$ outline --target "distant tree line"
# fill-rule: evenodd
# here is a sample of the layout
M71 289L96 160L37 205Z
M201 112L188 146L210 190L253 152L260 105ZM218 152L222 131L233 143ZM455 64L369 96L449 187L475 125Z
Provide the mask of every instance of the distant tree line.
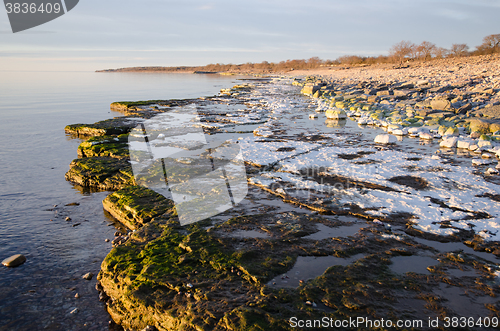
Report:
M395 44L390 48L388 56L381 55L374 57L369 57L353 55L342 56L334 60L323 60L317 57L313 57L309 59L293 60L288 60L277 63L272 63L265 61L258 63L232 64L209 64L204 66L162 67L135 67L112 70L102 70L105 71L154 71L177 72L187 72L195 71L204 73L217 72L258 72L267 73L306 69L311 69L318 68L322 66L341 66L368 65L380 63L395 63L401 66L403 63L411 61L426 61L436 59L460 57L500 53L500 34L492 34L483 38L483 43L476 47L475 51L469 51L469 46L466 44L452 44L450 49L439 47L428 41L424 41L418 45L408 41L402 41Z
M492 34L483 38L483 42L481 45L477 46L475 51L470 52L468 44L453 44L450 49L439 47L432 43L425 41L418 45L414 44L409 41L402 41L392 46L389 52L390 56L389 57L401 64L405 61L412 60L429 60L433 58L458 57L462 57L476 55L483 55L496 53L500 53L500 34Z

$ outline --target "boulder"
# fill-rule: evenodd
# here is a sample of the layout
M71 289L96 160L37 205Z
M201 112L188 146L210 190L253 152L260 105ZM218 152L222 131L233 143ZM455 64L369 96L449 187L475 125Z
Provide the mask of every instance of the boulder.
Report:
M26 258L24 255L20 254L17 254L3 260L2 263L4 266L9 267L16 267L26 262Z
M451 128L448 128L444 134L444 135L449 136L457 136L459 135L459 131L458 128L454 127L449 127Z
M478 148L479 147L483 147L492 146L492 145L491 141L485 140L481 140L477 141Z
M440 143L440 147L451 148L453 148L457 146L458 138L459 137L455 137L451 136L452 137L447 137L443 139Z
M457 148L464 149L469 149L471 142L470 140L460 139L457 142Z
M422 132L419 134L419 138L422 139L426 140L430 140L434 139L433 135L427 132Z
M469 112L472 108L472 105L470 103L466 103L468 104L463 105L459 108L456 111L457 114L459 114L463 115L467 113L468 110Z
M345 111L340 109L328 109L325 114L327 118L332 119L346 119L347 117L347 115Z
M431 108L435 110L441 110L450 109L451 107L451 102L445 99L434 99L432 100L431 101Z
M397 142L397 138L395 136L387 134L379 134L381 135L377 135L374 141L375 143L382 144L394 144Z
M378 96L386 96L393 95L393 91L389 90L382 90L384 91L379 91L375 94Z
M489 107L480 109L478 112L479 113L483 115L485 117L493 119L500 119L500 105L496 105Z
M442 136L443 136L448 129L448 127L444 126L440 126L438 129L438 134Z
M481 135L482 134L476 131L472 131L470 134L470 138L474 139L478 139Z
M408 134L408 130L407 128L403 128L401 129L394 129L392 132L393 135L399 136L403 136Z
M470 131L473 132L486 133L490 132L489 128L490 124L487 122L483 120L479 119L474 119L470 121Z
M489 129L491 133L496 133L494 132L500 131L500 123L491 123L489 127Z
M312 95L317 91L319 90L321 86L317 85L310 84L306 84L300 92L306 95Z

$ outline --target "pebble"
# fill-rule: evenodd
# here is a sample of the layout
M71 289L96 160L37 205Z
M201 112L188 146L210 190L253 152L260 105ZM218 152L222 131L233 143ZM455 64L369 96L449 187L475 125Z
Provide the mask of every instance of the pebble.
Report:
M305 302L306 305L314 307L317 307L317 304L314 302L308 300L308 301Z
M67 221L71 221L71 218L70 217L66 217L65 220Z
M2 263L4 266L9 267L16 267L21 265L26 262L26 258L24 255L20 254L17 254L3 260Z
M80 296L77 292L74 297L76 298L80 298Z
M87 280L91 280L93 278L94 274L91 272L89 272L82 276L83 279Z
M107 238L106 237L105 242L109 242L111 240Z
M74 227L75 227L81 224L82 223L76 223L71 226Z

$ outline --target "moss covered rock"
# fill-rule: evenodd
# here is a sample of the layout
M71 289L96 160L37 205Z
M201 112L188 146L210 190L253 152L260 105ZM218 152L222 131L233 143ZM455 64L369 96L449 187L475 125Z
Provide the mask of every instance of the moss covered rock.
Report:
M128 134L124 134L119 136L102 136L92 137L86 141L82 142L78 148L78 157L82 158L85 157L100 157L123 158L129 158L128 139Z
M71 162L69 171L65 175L66 180L84 187L102 190L117 190L134 184L134 178L131 166L127 159L120 159L105 157L90 157L86 158L76 159Z
M117 135L127 133L131 131L135 127L138 125L138 122L130 119L126 117L118 117L116 118L110 119L94 123L95 124L75 124L69 125L65 127L65 132L71 134L79 136L94 136Z
M141 227L155 217L160 216L166 213L170 215L175 213L174 205L172 201L167 199L163 196L151 190L141 186L130 186L113 193L107 196L103 201L103 208L129 228L134 230Z
M486 121L478 119L474 119L470 121L470 125L469 127L471 132L478 132L483 134L484 133L488 133L490 132L489 128L490 124Z

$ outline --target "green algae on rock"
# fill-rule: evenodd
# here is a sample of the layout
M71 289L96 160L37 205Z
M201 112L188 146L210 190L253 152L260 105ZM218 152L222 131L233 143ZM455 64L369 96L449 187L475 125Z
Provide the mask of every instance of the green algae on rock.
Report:
M129 186L107 196L103 202L103 208L107 211L130 229L134 230L139 228L150 221L155 217L167 214L175 214L174 205L172 201L167 199L163 196L149 189L139 186Z
M124 327L139 330L149 325L153 325L160 330L225 330L230 326L234 330L264 330L266 325L275 325L277 330L286 330L285 323L274 318L262 309L254 308L249 311L241 311L246 303L255 301L260 298L259 287L248 275L239 271L238 266L242 259L241 255L229 249L224 243L201 228L199 223L189 226L185 229L179 227L174 219L167 220L160 218L146 225L142 229L135 232L127 244L113 249L103 263L98 279L106 294L113 298L108 303L108 310L112 317ZM257 320L261 327L251 326L253 320Z
M85 141L80 144L78 148L78 158L91 157L100 157L123 158L129 158L128 139L128 134L124 134L117 136L100 136L92 137Z
M133 128L137 126L137 122L126 117L119 117L110 119L97 122L93 124L76 124L68 125L64 128L66 133L71 134L78 136L94 136L117 135L122 134L130 132Z
M86 187L103 190L117 190L134 184L134 178L131 166L127 159L120 159L105 157L87 157L73 160L70 165L70 170L65 174L65 179L81 186Z

